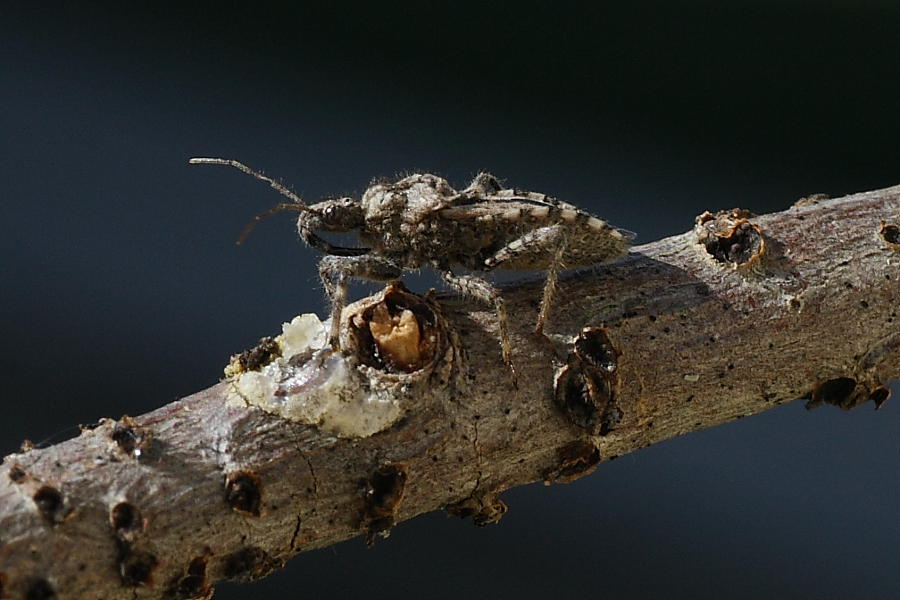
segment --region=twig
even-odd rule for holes
[[[372,542],[398,522],[441,507],[484,524],[498,519],[506,509],[497,493],[536,480],[569,481],[592,471],[600,462],[665,439],[753,414],[798,397],[850,408],[868,400],[879,406],[889,395],[882,383],[900,376],[900,186],[834,200],[809,199],[782,213],[756,217],[737,211],[702,217],[694,231],[638,247],[623,261],[564,275],[544,339],[531,333],[540,302],[541,281],[530,281],[506,288],[518,387],[500,356],[493,308],[454,298],[423,299],[395,287],[348,307],[344,314],[348,357],[330,357],[320,352],[280,363],[283,369],[310,369],[311,361],[345,361],[355,394],[372,393],[400,408],[383,422],[358,430],[322,416],[322,426],[299,423],[235,402],[236,388],[229,380],[143,416],[106,422],[68,442],[7,456],[0,471],[0,598],[204,598],[218,579],[254,580],[278,568],[293,555],[362,534]],[[270,343],[232,366],[260,377],[278,353]],[[321,363],[324,374],[339,363]]]

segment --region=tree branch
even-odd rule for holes
[[[798,397],[849,408],[871,399],[877,407],[889,394],[883,383],[900,376],[900,229],[900,186],[834,200],[806,199],[785,212],[757,217],[738,211],[700,217],[694,231],[638,247],[624,260],[563,276],[545,339],[530,333],[537,316],[542,281],[534,279],[503,290],[510,316],[516,379],[501,359],[493,310],[459,298],[421,298],[395,286],[348,307],[344,314],[345,357],[303,347],[291,358],[284,337],[232,361],[233,378],[140,417],[109,420],[63,444],[7,456],[0,471],[0,598],[204,598],[220,579],[252,580],[271,572],[297,553],[364,534],[371,543],[398,522],[441,507],[484,524],[499,519],[505,509],[498,492],[536,480],[569,481],[592,471],[598,463],[665,439],[753,414]],[[300,403],[289,419],[245,404]]]

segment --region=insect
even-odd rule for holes
[[[615,228],[587,212],[543,194],[504,188],[494,176],[481,172],[464,190],[456,191],[442,178],[428,174],[414,174],[393,183],[377,183],[368,188],[359,201],[346,197],[330,199],[309,205],[285,186],[233,159],[191,158],[189,163],[231,166],[268,184],[292,202],[279,204],[254,218],[240,235],[239,244],[259,221],[282,211],[298,212],[297,227],[300,236],[307,244],[325,254],[319,264],[319,273],[332,304],[329,340],[334,349],[339,350],[340,317],[347,300],[347,287],[350,277],[384,282],[397,279],[406,271],[429,265],[439,272],[444,282],[456,291],[493,306],[497,316],[503,361],[512,369],[507,311],[500,290],[477,273],[498,269],[519,270],[535,269],[548,271],[535,332],[541,334],[549,316],[558,275],[562,269],[612,261],[625,255],[635,234]],[[364,247],[337,247],[319,236],[319,232],[351,232],[356,231]],[[462,275],[453,270],[460,267],[470,272]]]

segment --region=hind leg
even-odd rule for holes
[[[540,309],[534,332],[542,335],[544,326],[549,317],[558,278],[559,271],[565,268],[563,261],[568,239],[567,230],[559,224],[534,230],[512,241],[484,262],[489,269],[546,269],[547,276],[543,291]]]
[[[512,365],[511,356],[511,345],[509,337],[508,319],[505,304],[499,290],[488,281],[480,277],[472,275],[457,275],[449,271],[441,271],[441,277],[451,287],[462,295],[468,296],[487,304],[493,305],[497,316],[501,347],[502,359],[516,376]]]

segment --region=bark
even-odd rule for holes
[[[344,325],[350,362],[366,365],[356,373],[398,397],[406,415],[391,426],[368,437],[345,438],[253,408],[226,402],[228,381],[133,419],[110,420],[63,444],[9,455],[0,469],[0,598],[206,598],[220,579],[248,580],[264,576],[298,553],[363,534],[371,542],[397,522],[443,507],[482,524],[496,520],[506,511],[498,492],[534,481],[569,481],[592,471],[598,463],[663,440],[762,411],[795,398],[851,408],[869,400],[879,406],[889,395],[883,383],[900,376],[900,230],[900,186],[834,200],[806,199],[784,212],[756,217],[736,211],[703,217],[693,231],[635,248],[625,260],[563,275],[544,339],[533,334],[543,283],[538,278],[505,288],[516,377],[500,358],[496,317],[492,309],[461,298],[420,299],[395,288],[347,308]],[[412,307],[428,341],[400,366],[391,363],[392,345],[366,333],[366,320],[378,319],[389,303]],[[265,362],[258,353],[245,356],[245,362]]]

